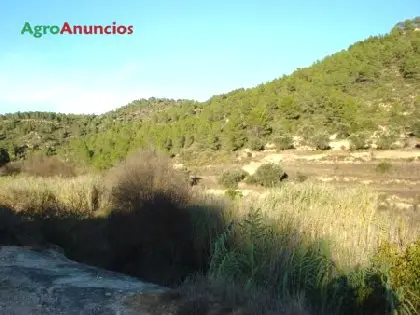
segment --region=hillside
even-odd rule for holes
[[[221,95],[217,95],[202,103],[185,100],[165,100],[159,99],[139,100],[119,109],[99,116],[67,115],[48,113],[19,113],[0,116],[0,147],[7,147],[14,160],[25,156],[25,144],[32,148],[41,150],[47,154],[60,154],[103,170],[137,147],[154,146],[174,154],[187,151],[210,150],[215,151],[224,150],[231,151],[243,148],[262,149],[267,142],[274,142],[280,147],[287,147],[292,136],[300,135],[305,143],[321,149],[327,149],[325,142],[329,135],[336,134],[340,138],[350,137],[354,143],[362,141],[357,147],[364,147],[367,135],[379,130],[384,130],[381,148],[390,147],[401,135],[412,134],[420,137],[420,16],[412,20],[399,23],[387,34],[375,36],[351,45],[347,50],[343,50],[314,63],[311,67],[298,69],[292,74],[249,89],[240,89]]]
[[[0,115],[0,147],[8,149],[9,152],[13,159],[17,159],[24,158],[30,151],[40,151],[47,155],[53,155],[57,153],[57,148],[61,147],[70,141],[81,137],[90,136],[102,133],[116,124],[125,124],[135,121],[139,122],[150,117],[157,114],[161,111],[173,107],[178,107],[185,103],[191,103],[193,101],[161,99],[152,98],[136,100],[125,106],[101,115],[81,115],[65,114],[49,112],[19,112]]]

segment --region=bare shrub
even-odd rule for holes
[[[194,254],[189,216],[186,206],[191,197],[187,179],[171,166],[170,160],[165,156],[153,151],[148,150],[135,152],[125,161],[110,171],[108,175],[111,192],[111,198],[114,208],[109,217],[109,240],[114,255],[114,260],[112,268],[144,278],[145,280],[157,282],[163,284],[179,280],[192,270],[194,262]]]
[[[54,177],[58,176],[63,177],[73,177],[77,176],[75,168],[71,165],[64,162],[58,158],[53,156],[48,156],[34,155],[24,161],[20,172],[26,173],[27,175],[41,177]]]
[[[22,164],[21,162],[10,162],[0,167],[0,176],[9,176],[18,174],[21,172]]]
[[[190,191],[187,178],[184,174],[177,170],[173,169],[170,158],[153,150],[142,150],[134,153],[127,157],[127,159],[109,171],[107,177],[107,182],[111,192],[113,202],[117,208],[121,209],[132,210],[148,200],[153,200],[159,196],[164,196],[174,204],[179,205],[187,203],[190,198]]]

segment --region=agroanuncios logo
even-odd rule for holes
[[[32,26],[29,22],[25,22],[25,23],[21,31],[21,35],[27,34],[31,35],[36,38],[40,38],[44,35],[50,34],[55,35],[62,35],[66,34],[73,35],[130,35],[134,33],[133,25],[126,26],[124,25],[117,25],[116,22],[112,22],[112,25],[72,25],[68,22],[64,22],[61,26],[55,25],[38,25]]]

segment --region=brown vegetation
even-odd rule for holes
[[[22,164],[21,172],[31,176],[46,177],[52,177],[56,176],[67,177],[73,177],[77,175],[76,171],[74,167],[68,163],[66,163],[54,156],[49,157],[38,155],[34,155],[27,159]]]
[[[65,162],[55,156],[51,156],[33,155],[26,160],[13,162],[8,163],[0,167],[0,175],[4,176],[15,175],[21,173],[23,173],[29,176],[42,177],[75,177],[78,173],[73,165]]]
[[[113,268],[140,276],[149,280],[157,280],[165,285],[167,281],[176,281],[179,274],[187,274],[181,270],[191,268],[194,261],[190,227],[189,216],[186,206],[191,199],[187,178],[178,171],[173,169],[169,159],[152,151],[140,151],[131,155],[122,163],[110,171],[108,175],[111,195],[111,201],[114,207],[109,217],[109,238],[114,257]]]

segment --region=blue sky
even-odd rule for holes
[[[387,33],[397,22],[420,15],[420,0],[381,0],[325,1],[237,0],[188,1],[184,0],[124,1],[95,0],[89,1],[21,0],[2,2],[0,16],[0,113],[19,111],[55,111],[67,113],[100,113],[125,105],[135,99],[146,97],[188,98],[203,101],[215,94],[224,93],[237,88],[254,86],[292,72],[295,68],[309,66],[316,60],[347,47],[354,42],[374,35]],[[38,39],[20,33],[26,21],[34,25],[61,25],[66,21],[71,24],[90,25],[110,25],[114,21],[119,25],[134,25],[134,34],[122,36],[114,35],[80,35],[74,36],[46,35]]]

